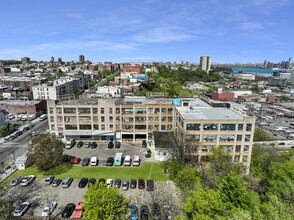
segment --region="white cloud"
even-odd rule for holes
[[[82,17],[79,13],[67,12],[63,12],[62,15],[65,16],[74,18],[79,19],[83,18]]]

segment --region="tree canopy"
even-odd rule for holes
[[[7,135],[8,131],[8,129],[4,126],[0,126],[0,137],[3,137]]]
[[[104,78],[111,74],[111,71],[107,68],[106,68],[102,70],[102,73],[101,73]]]
[[[27,155],[29,159],[32,164],[36,165],[37,168],[42,171],[46,171],[51,169],[59,165],[63,162],[64,158],[63,152],[64,148],[64,144],[57,136],[49,134],[50,133],[42,133],[33,138],[32,143],[29,148],[27,154]]]
[[[270,134],[266,131],[261,128],[256,127],[254,133],[254,140],[255,142],[264,141],[270,141],[274,140]]]

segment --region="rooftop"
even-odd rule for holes
[[[26,100],[1,100],[0,103],[0,105],[34,105],[39,103],[43,100],[37,100],[39,101],[35,100],[30,101]]]

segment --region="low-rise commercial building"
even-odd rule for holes
[[[46,100],[37,101],[33,101],[15,100],[4,100],[0,101],[0,110],[6,109],[10,114],[16,115],[19,114],[30,114],[39,115],[41,111],[42,112],[45,113],[47,110]]]

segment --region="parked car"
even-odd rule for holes
[[[138,182],[138,188],[140,189],[144,189],[145,187],[145,181],[143,179],[139,179]]]
[[[133,166],[139,166],[140,164],[140,159],[139,155],[135,155],[133,161]]]
[[[106,180],[107,186],[107,188],[112,187],[113,183],[113,180],[112,179],[108,179]]]
[[[97,143],[96,142],[92,142],[91,145],[91,147],[92,149],[97,148]]]
[[[96,180],[97,179],[91,178],[88,183],[88,187],[89,187],[94,184],[96,184]]]
[[[63,209],[62,213],[62,217],[65,218],[69,218],[72,214],[75,208],[75,204],[71,203],[69,203],[69,205],[68,203],[64,209]]]
[[[18,136],[15,135],[11,135],[6,139],[9,141],[15,140],[14,139]]]
[[[119,179],[115,179],[114,183],[114,187],[120,188],[121,184],[121,180]]]
[[[78,186],[79,188],[83,188],[87,185],[88,181],[88,178],[82,178],[79,183]]]
[[[46,216],[50,216],[53,212],[57,205],[57,202],[55,201],[51,203],[50,204],[50,205],[45,207],[43,211],[42,210],[42,215],[40,215],[45,217]]]
[[[38,135],[38,132],[33,131],[31,134],[33,137]]]
[[[153,191],[154,189],[154,181],[149,179],[148,181],[147,179],[147,191]]]
[[[97,166],[98,164],[98,158],[96,157],[92,157],[90,162],[91,166]]]
[[[114,160],[114,158],[112,157],[110,157],[107,159],[106,166],[113,166]]]
[[[133,205],[132,207],[131,205],[131,219],[133,220],[137,220],[138,218],[138,210],[137,206]]]
[[[23,134],[23,132],[21,131],[17,131],[15,134],[15,136],[19,136]]]
[[[77,158],[74,159],[73,164],[79,164],[81,160],[81,159],[77,157]]]
[[[124,159],[124,166],[130,166],[131,164],[131,157],[128,155],[126,155]]]
[[[143,140],[142,143],[142,147],[145,148],[147,147],[147,143],[146,140]]]
[[[30,127],[27,126],[23,128],[22,131],[22,132],[26,132],[26,131],[30,130]]]
[[[46,177],[44,182],[45,184],[46,185],[50,185],[53,181],[55,177],[53,176],[55,175],[51,175],[47,177]]]
[[[120,148],[121,143],[117,141],[115,143],[115,148]]]
[[[69,140],[66,144],[65,149],[71,149],[73,146],[74,148],[74,146],[76,142],[75,143],[75,139],[72,138],[72,139]]]
[[[83,146],[83,142],[81,141],[79,141],[77,145],[78,149],[79,148]]]
[[[83,166],[88,166],[90,159],[88,157],[84,157],[81,164]]]
[[[28,209],[30,205],[30,203],[28,202],[24,202],[14,210],[14,216],[22,216]]]
[[[69,177],[68,177],[64,179],[62,183],[62,188],[66,188],[70,187],[71,183],[73,182],[73,178]]]
[[[100,178],[98,182],[98,186],[101,182],[101,184],[105,184],[106,182],[104,178]]]
[[[114,147],[114,143],[111,141],[109,142],[108,143],[108,148],[113,148]]]
[[[35,179],[35,176],[34,175],[30,175],[27,177],[25,177],[22,179],[21,186],[27,186],[31,184]]]
[[[89,148],[91,144],[89,143],[91,142],[86,142],[85,144],[85,148]]]
[[[153,203],[152,208],[152,215],[155,220],[160,220],[161,218],[161,212],[160,207],[158,203]]]
[[[62,181],[62,179],[55,179],[54,181],[53,179],[52,186],[55,187],[59,186],[59,185]]]
[[[137,180],[136,179],[132,179],[130,183],[130,187],[131,189],[135,189],[137,185]]]
[[[149,219],[149,211],[148,206],[144,205],[142,205],[140,211],[140,219],[144,220],[147,219],[145,220]]]
[[[21,184],[21,182],[24,177],[23,176],[19,176],[15,178],[10,182],[10,186],[15,186],[19,184],[20,182]]]
[[[122,183],[122,190],[126,191],[127,189],[128,191],[129,185],[129,181],[127,180],[123,180]]]
[[[76,206],[72,215],[73,218],[81,218],[84,210],[83,206],[83,202],[79,202]]]

